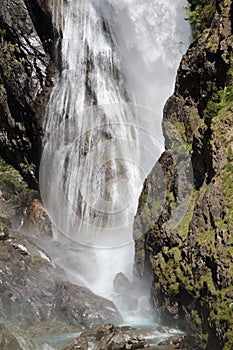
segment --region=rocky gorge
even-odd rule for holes
[[[233,252],[232,227],[233,140],[232,31],[232,3],[228,0],[209,1],[191,0],[188,15],[193,27],[194,40],[181,62],[177,75],[174,95],[169,98],[164,109],[164,130],[166,150],[158,161],[165,175],[167,188],[165,204],[159,216],[150,201],[149,190],[156,196],[160,190],[156,165],[145,182],[135,221],[135,271],[142,278],[149,270],[153,274],[152,293],[153,306],[158,310],[162,324],[176,326],[196,337],[188,346],[185,340],[168,344],[161,344],[159,348],[170,349],[184,349],[229,350],[233,348]],[[52,23],[52,2],[44,0],[2,0],[0,8],[0,155],[2,159],[0,166],[0,271],[0,314],[1,326],[0,349],[36,349],[36,345],[23,338],[22,333],[29,338],[43,333],[74,332],[108,322],[120,323],[121,319],[112,303],[95,295],[85,288],[77,286],[67,281],[64,272],[54,264],[41,248],[37,247],[34,241],[18,232],[21,219],[28,215],[27,228],[29,232],[33,229],[45,239],[47,233],[51,234],[51,228],[41,207],[38,189],[38,178],[43,136],[42,124],[55,72],[60,66],[59,51],[61,33]],[[136,335],[128,335],[113,326],[105,326],[104,331],[96,329],[73,342],[67,349],[87,349],[87,342],[96,339],[100,342],[98,349],[133,349],[145,347],[146,343]],[[193,184],[187,209],[175,227],[170,228],[169,221],[187,190],[179,181],[179,169],[185,167],[185,158],[181,156],[174,160],[172,150],[176,141],[166,130],[166,121],[170,122],[177,130],[189,152],[193,171]],[[149,229],[141,238],[142,227],[150,222]],[[12,329],[18,334],[18,338],[9,334]],[[146,207],[146,216],[141,215],[141,209]]]

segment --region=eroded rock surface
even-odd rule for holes
[[[150,190],[154,196],[161,194],[160,184],[162,180],[159,176],[155,166],[145,183],[135,223],[136,256],[135,261],[139,275],[143,275],[148,267],[152,270],[154,277],[152,292],[154,304],[158,306],[162,321],[172,325],[176,324],[183,329],[203,334],[203,343],[200,348],[212,350],[231,349],[233,345],[233,251],[232,231],[233,155],[233,96],[232,73],[232,5],[226,1],[210,2],[208,6],[214,6],[215,13],[205,30],[199,34],[182,60],[177,77],[174,95],[168,100],[164,110],[164,131],[167,149],[159,161],[166,180],[165,202],[158,214],[158,208],[153,207],[148,196]],[[193,181],[189,173],[190,169],[186,166],[187,159],[177,145],[176,132],[189,152],[193,173]],[[199,1],[193,1],[192,9],[199,13],[196,6],[206,9],[206,3]],[[179,213],[178,208],[187,197],[186,210]],[[172,133],[167,128],[166,119],[170,122],[177,131]],[[181,169],[186,169],[189,186],[185,187],[185,173]],[[173,221],[175,212],[177,221]],[[141,232],[147,233],[140,237]]]
[[[20,171],[24,178],[33,188],[37,188],[37,184],[40,160],[42,131],[41,124],[44,118],[45,110],[51,84],[51,75],[53,63],[53,54],[54,33],[50,15],[51,11],[48,2],[34,0],[30,1],[16,0],[14,1],[2,0],[0,8],[0,152],[2,157]]]

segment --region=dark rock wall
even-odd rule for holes
[[[149,189],[159,196],[161,183],[155,166],[145,183],[134,225],[134,234],[136,242],[135,264],[137,273],[142,276],[148,267],[153,272],[152,299],[160,314],[162,321],[202,335],[205,342],[205,350],[233,349],[233,241],[232,237],[233,201],[233,94],[232,71],[232,1],[218,1],[213,3],[216,11],[210,22],[210,26],[206,25],[201,32],[196,34],[196,38],[183,58],[177,76],[174,95],[168,100],[164,109],[164,130],[167,151],[161,156],[159,163],[163,170],[166,181],[166,200],[160,215],[151,204],[151,199],[148,195]],[[177,191],[179,169],[183,167],[184,160],[181,156],[175,164],[172,149],[174,141],[166,129],[166,120],[170,121],[178,132],[190,153],[193,171],[193,185],[187,210],[172,229],[168,223],[179,204],[179,197]],[[197,5],[203,9],[208,1],[192,1],[192,10],[197,9]],[[140,233],[145,231],[145,226],[149,220],[148,232],[140,238]]]
[[[41,124],[44,118],[45,110],[51,84],[54,56],[54,31],[52,25],[50,7],[48,1],[36,0],[16,0],[12,1],[6,0],[2,0],[0,7],[0,154],[7,162],[11,164],[20,171],[24,178],[32,188],[37,188],[38,175],[41,150],[41,145],[42,131]]]

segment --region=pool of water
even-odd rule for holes
[[[46,345],[48,345],[53,348],[57,350],[57,349],[61,349],[68,344],[75,338],[79,336],[80,336],[81,333],[65,333],[63,334],[47,335],[33,339],[35,343],[41,347],[41,349],[47,350],[46,349]],[[49,347],[47,347],[48,349],[49,350]]]
[[[176,329],[172,329],[165,327],[160,326],[157,324],[148,324],[140,325],[137,323],[130,325],[131,328],[127,330],[124,329],[124,333],[126,333],[132,337],[141,337],[147,340],[150,345],[158,345],[160,342],[170,338],[177,337],[184,334],[182,332]],[[64,333],[66,334],[51,335],[39,337],[33,340],[40,346],[42,350],[47,350],[54,349],[59,350],[61,349],[71,342],[74,338],[78,337],[81,333]],[[89,350],[91,350],[94,348],[94,344],[90,342],[89,346]],[[129,325],[123,325],[122,325],[123,328]]]

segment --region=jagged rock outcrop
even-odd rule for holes
[[[7,224],[7,218],[0,218],[0,230],[8,228],[8,234],[0,240],[0,266],[1,270],[0,281],[0,319],[6,323],[9,322],[22,331],[33,327],[37,330],[38,334],[41,332],[40,328],[46,325],[46,334],[52,330],[56,333],[62,330],[74,330],[92,327],[103,322],[115,320],[116,323],[123,322],[113,303],[96,295],[86,288],[75,285],[67,281],[64,272],[53,264],[49,257],[30,240],[13,231]]]
[[[15,0],[13,1],[3,0],[0,7],[0,153],[3,158],[21,172],[24,178],[32,188],[37,188],[38,175],[41,150],[41,145],[42,131],[41,124],[44,118],[46,103],[50,90],[53,67],[54,55],[55,31],[52,24],[51,17],[51,6],[48,1],[30,0]]]
[[[154,277],[152,288],[153,302],[159,310],[162,321],[203,335],[204,344],[202,348],[211,350],[232,349],[233,343],[233,268],[232,213],[233,203],[232,199],[233,187],[233,95],[232,72],[232,5],[230,1],[205,2],[192,1],[192,18],[204,15],[207,5],[214,6],[215,13],[209,22],[211,27],[198,25],[202,29],[182,60],[177,77],[174,95],[168,100],[164,109],[164,132],[167,149],[158,163],[164,172],[166,181],[165,202],[160,213],[151,204],[152,195],[148,196],[150,189],[156,194],[160,193],[158,174],[155,166],[145,183],[135,223],[136,254],[135,261],[138,274],[143,275],[147,267],[152,270]],[[188,160],[177,147],[176,132],[181,138],[180,146],[185,146],[190,155],[193,177],[187,164]],[[182,199],[188,199],[186,210],[178,211]],[[187,189],[185,183],[181,169],[186,169]],[[175,133],[168,130],[169,122],[176,129]],[[147,233],[141,237],[140,232],[145,232],[145,225],[149,223]]]

